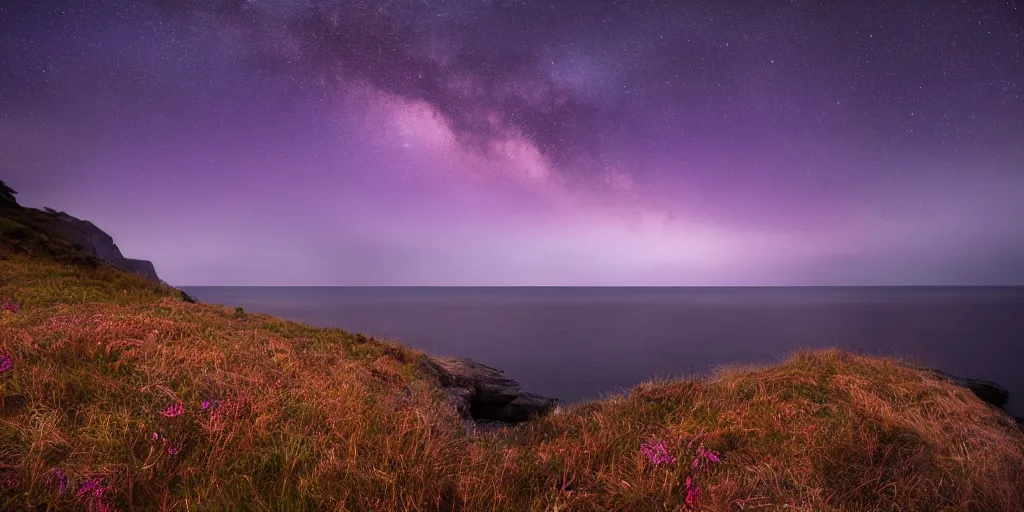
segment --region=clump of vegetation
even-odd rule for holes
[[[246,314],[244,308],[240,306],[236,306],[234,309],[234,314],[236,318],[243,318]]]
[[[196,299],[185,292],[181,290],[180,294],[181,300],[187,303],[195,304],[199,302]]]
[[[424,354],[396,344],[335,329],[316,328],[255,313],[237,315],[228,307],[188,302],[181,292],[102,265],[81,265],[61,258],[11,247],[6,240],[0,244],[0,298],[18,306],[0,313],[0,510],[724,510],[1024,510],[1024,435],[1007,415],[981,402],[968,390],[897,362],[835,350],[798,353],[776,366],[723,369],[707,379],[648,382],[622,395],[564,407],[545,417],[502,431],[470,435],[423,362]]]

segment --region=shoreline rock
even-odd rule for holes
[[[428,358],[425,363],[429,372],[437,376],[439,383],[452,403],[463,418],[485,428],[490,428],[521,423],[550,412],[557,406],[559,400],[523,391],[519,383],[505,376],[502,371],[466,358]]]

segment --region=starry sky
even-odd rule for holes
[[[113,236],[126,256],[153,260],[163,279],[177,285],[863,285],[1024,284],[1024,8],[1007,0],[819,2],[432,0],[5,0],[0,6],[0,173],[27,206],[50,206],[94,222]]]

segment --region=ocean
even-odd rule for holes
[[[1010,412],[1024,416],[1024,287],[693,288],[423,287],[182,287],[201,301],[234,306],[320,326],[332,326],[404,343],[435,355],[468,357],[501,370],[521,383],[525,390],[574,402],[625,391],[635,384],[654,378],[705,375],[721,365],[774,363],[801,348],[841,347],[866,354],[901,357],[960,376],[995,381],[1010,390]]]

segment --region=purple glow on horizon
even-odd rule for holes
[[[727,4],[527,2],[340,2],[113,0],[93,3],[61,2],[0,8],[12,21],[0,40],[0,173],[27,206],[49,206],[92,221],[112,235],[126,256],[152,260],[163,278],[174,285],[791,285],[1024,284],[1024,120],[1021,12],[1003,1],[942,5],[890,2],[834,8],[762,5],[742,9]]]

